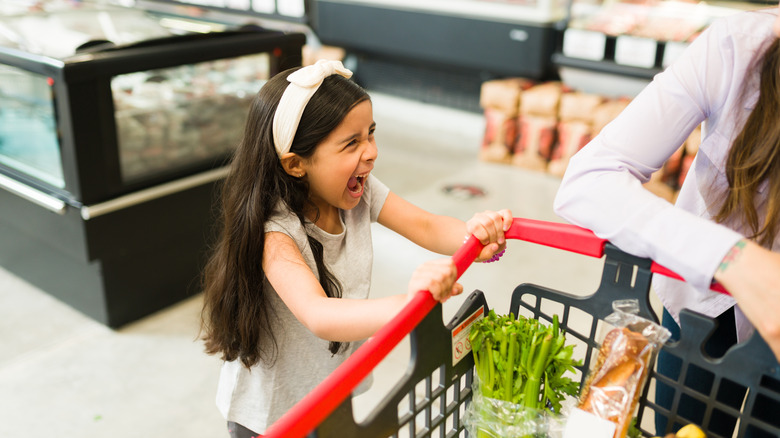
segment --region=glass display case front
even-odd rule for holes
[[[240,27],[101,3],[73,2],[70,8],[62,6],[0,16],[0,173],[22,180],[75,207],[102,201],[222,165],[239,142],[249,102],[269,76],[285,68],[300,64],[300,49],[305,41],[305,35],[264,29],[253,26]]]
[[[65,184],[63,176],[55,110],[52,91],[52,80],[48,76],[33,73],[9,66],[0,65],[0,163],[41,180],[58,188],[64,188]]]
[[[209,245],[220,182],[227,173],[227,161],[240,140],[250,101],[270,76],[301,64],[305,34],[216,21],[77,0],[0,0],[0,266],[101,322],[116,328],[192,295],[201,271],[204,254]]]
[[[0,46],[15,48],[29,53],[57,59],[63,59],[73,55],[81,49],[96,44],[126,45],[155,38],[159,38],[174,35],[173,29],[164,26],[160,18],[149,14],[142,10],[120,7],[99,3],[73,3],[69,9],[63,7],[26,13],[8,14],[0,18]]]
[[[283,21],[289,23],[306,23],[307,19],[307,3],[312,0],[210,0],[206,1],[202,0],[137,0],[143,4],[151,4],[153,9],[165,4],[194,6],[211,10],[224,12],[234,14],[243,14],[257,16],[270,19]]]
[[[218,158],[230,153],[240,141],[247,112],[252,98],[268,78],[269,55],[264,53],[155,70],[117,75],[111,81],[116,122],[121,175],[123,182],[130,183],[169,169]]]

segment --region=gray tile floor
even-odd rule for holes
[[[0,438],[38,437],[77,438],[108,437],[226,437],[225,424],[213,404],[220,361],[204,354],[197,338],[200,303],[199,295],[118,330],[108,329],[0,268]],[[516,217],[558,221],[550,206],[559,182],[558,178],[505,165],[481,162],[476,158],[484,126],[482,116],[374,93],[373,97],[380,156],[374,173],[400,195],[425,209],[466,219],[480,210],[510,208]],[[467,291],[479,288],[485,292],[492,308],[508,310],[510,292],[518,283],[533,282],[579,294],[596,289],[602,261],[514,240],[500,263],[472,266],[461,279]],[[379,226],[374,227],[375,263],[372,294],[378,296],[405,292],[408,276],[421,261],[438,256],[420,249]],[[402,374],[409,358],[408,345],[402,342],[376,370],[374,387],[356,400],[356,416],[363,418]],[[467,184],[481,187],[487,196],[467,200],[445,193],[443,188],[451,184]],[[458,297],[444,304],[444,317],[448,320],[463,300]]]

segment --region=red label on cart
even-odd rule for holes
[[[452,363],[454,367],[458,362],[471,352],[471,345],[469,341],[469,337],[470,329],[474,322],[484,317],[484,311],[482,307],[469,316],[462,322],[452,329]]]

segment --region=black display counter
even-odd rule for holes
[[[240,28],[104,5],[75,4],[73,10],[46,11],[0,17],[3,32],[0,37],[0,266],[109,327],[119,327],[199,292],[198,282],[215,217],[216,187],[225,175],[228,159],[240,140],[249,103],[264,82],[278,71],[301,64],[305,35],[250,27]]]

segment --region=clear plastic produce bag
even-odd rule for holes
[[[479,379],[475,374],[473,388],[473,396],[471,402],[467,405],[463,419],[469,437],[476,438],[501,438],[524,437],[543,438],[558,438],[562,437],[566,415],[559,415],[547,410],[541,410],[531,409],[519,404],[483,396],[478,389]],[[570,403],[564,405],[563,411],[567,411]]]

